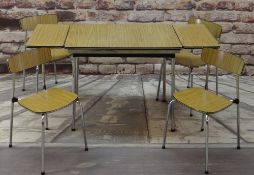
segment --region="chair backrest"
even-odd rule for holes
[[[58,22],[57,16],[54,14],[45,14],[47,15],[34,16],[30,17],[26,17],[20,20],[20,23],[22,30],[29,31],[30,31],[34,30],[37,24],[57,24]]]
[[[229,73],[233,73],[239,75],[243,72],[244,66],[245,64],[243,59],[237,56],[227,53],[225,53],[216,49],[207,48],[203,48],[201,58],[206,64],[215,66]]]
[[[48,62],[51,61],[51,52],[49,48],[38,48],[40,49],[35,49],[23,52],[9,58],[8,60],[9,68],[10,72],[14,73],[19,72],[23,70],[31,68]]]
[[[222,32],[222,26],[221,26],[218,24],[204,20],[199,19],[195,18],[190,18],[188,21],[189,24],[202,24],[206,26],[206,27],[215,38],[220,38],[220,36]]]

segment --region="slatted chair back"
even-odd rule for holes
[[[26,31],[30,31],[34,30],[37,24],[57,24],[58,22],[57,16],[54,14],[45,14],[47,15],[34,16],[30,17],[26,17],[20,20],[20,23],[22,30]]]
[[[188,21],[189,24],[204,24],[209,31],[214,37],[218,39],[218,37],[219,39],[222,32],[222,26],[221,26],[218,24],[204,20],[199,19],[195,18],[190,18]]]
[[[233,73],[237,75],[240,75],[243,71],[245,64],[243,59],[237,56],[214,49],[208,48],[203,48],[201,58],[206,64],[215,66],[229,73]]]
[[[31,68],[39,65],[44,64],[50,61],[51,61],[51,52],[49,48],[38,48],[40,49],[35,49],[23,52],[11,57],[8,59],[9,67],[10,72],[15,73],[19,72],[23,70]]]

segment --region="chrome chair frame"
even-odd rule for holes
[[[42,115],[41,120],[42,127],[41,134],[41,175],[44,175],[45,173],[45,129],[48,130],[48,119],[47,114],[49,113],[34,113],[36,114],[40,114]],[[14,110],[14,104],[19,101],[17,97],[15,97],[15,81],[16,73],[12,73],[12,91],[11,110],[10,127],[9,144],[9,148],[13,147],[12,141],[13,139],[13,128]],[[82,123],[82,128],[83,136],[85,147],[85,151],[88,151],[88,147],[86,135],[85,124],[84,114],[83,107],[78,98],[72,103],[68,105],[75,103],[79,104],[81,113]],[[39,66],[36,66],[36,89],[35,87],[36,93],[38,93],[38,80]],[[44,90],[46,90],[45,73],[45,71],[42,71],[42,72],[44,79]],[[75,118],[72,118],[72,131],[74,126],[74,131],[75,129],[75,125],[73,125],[74,122],[75,124]],[[44,67],[44,64],[41,66]]]
[[[174,108],[176,100],[174,99],[173,99],[169,102],[168,107],[167,117],[166,119],[164,133],[163,140],[162,149],[165,149],[167,134],[168,128],[169,118],[171,118],[171,132],[175,132],[176,130],[175,117],[174,112]],[[203,131],[204,129],[204,122],[206,123],[205,125],[205,174],[207,174],[209,173],[208,168],[208,159],[209,153],[208,155],[209,139],[209,115],[212,113],[203,113],[202,116],[202,122],[201,131]],[[236,147],[239,151],[240,147],[240,105],[239,107],[240,101],[239,83],[239,78],[240,76],[236,74],[235,76],[236,80],[236,97],[237,98],[229,100],[231,101],[236,105],[237,109],[237,118],[236,122],[237,128],[237,147]],[[205,88],[207,91],[208,89],[208,85],[210,70],[210,65],[207,65]],[[220,111],[215,112],[216,113]],[[217,96],[217,91],[216,94]]]

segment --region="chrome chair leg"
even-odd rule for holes
[[[81,110],[82,122],[82,126],[84,141],[85,147],[85,151],[88,151],[88,147],[86,135],[85,124],[85,120],[84,116],[83,107],[80,101],[77,101],[77,102],[79,105]]]
[[[74,131],[76,130],[76,125],[75,127],[76,123],[75,125],[76,121],[75,122],[76,118],[75,120],[76,112],[76,105],[74,102],[73,107],[73,111],[72,109],[73,114],[71,115],[73,116],[72,121],[72,125],[71,130]]]
[[[161,65],[159,78],[157,90],[157,94],[156,101],[160,100],[159,99],[160,88],[162,76],[163,66],[164,66],[163,63]]]
[[[45,120],[46,130],[49,130],[48,125],[48,117],[46,113],[45,116]]]
[[[191,86],[191,75],[193,68],[190,67],[189,70],[188,77],[187,88],[190,88]]]
[[[39,66],[36,66],[36,93],[38,93],[38,89],[39,77]]]
[[[216,94],[217,96],[219,92],[218,91],[218,68],[216,66]]]
[[[208,174],[208,144],[209,130],[209,118],[207,114],[205,115],[206,119],[206,132],[205,147],[205,154],[206,152],[205,161],[205,174]]]
[[[43,63],[42,68],[42,72],[43,86],[44,91],[46,88],[46,83],[45,70],[45,65]]]
[[[44,175],[45,173],[45,116],[43,113],[42,118],[42,125],[41,140],[41,175]]]
[[[12,102],[11,105],[11,113],[10,126],[10,130],[9,145],[10,149],[12,146],[12,138],[13,126],[13,122],[14,108],[14,102]]]
[[[25,79],[26,73],[24,69],[23,72],[23,84],[22,91],[25,91]]]
[[[163,69],[162,75],[163,81],[163,94],[162,101],[165,102],[166,102],[166,58],[163,58],[163,66],[164,64]]]
[[[167,135],[168,125],[170,114],[172,119],[172,112],[171,107],[172,109],[172,104],[173,104],[175,100],[171,100],[173,101],[170,101],[168,105],[167,116],[165,124],[164,133],[163,142],[162,149],[165,149],[166,139]],[[172,123],[172,120],[171,121]]]
[[[202,114],[201,128],[201,131],[204,131],[204,126],[205,118],[205,114]]]
[[[190,87],[193,88],[193,74],[190,74]],[[190,114],[188,115],[193,116],[193,112],[192,114],[193,111],[194,110],[190,109]]]
[[[175,108],[175,100],[171,100],[173,101],[171,107],[171,132],[175,132],[176,128],[175,130],[176,123],[175,125],[175,116],[174,112]]]
[[[58,84],[57,79],[57,73],[56,62],[53,63],[54,67],[54,74],[55,80],[55,84]]]
[[[237,104],[237,149],[240,149],[240,111],[239,104]]]

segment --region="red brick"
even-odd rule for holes
[[[74,1],[72,0],[60,0],[56,7],[60,9],[68,10],[69,9],[74,9]]]
[[[217,9],[222,10],[231,10],[235,9],[235,2],[233,1],[219,1],[217,5]]]
[[[15,5],[15,0],[0,0],[0,8],[9,9],[14,7]]]
[[[170,10],[170,9],[172,10],[176,8],[176,1],[174,0],[137,0],[136,5],[136,9],[139,10],[157,10],[155,9],[160,10]]]
[[[96,5],[96,1],[94,0],[82,0],[78,2],[77,7],[77,8],[84,9],[90,9]]]
[[[56,2],[53,0],[37,0],[35,3],[35,5],[37,8],[38,9],[48,10],[52,10],[56,8]]]
[[[148,11],[133,11],[129,14],[128,19],[129,22],[160,22],[164,20],[164,12],[162,11],[157,11],[152,10]]]
[[[94,10],[90,10],[87,12],[89,21],[124,21],[126,20],[126,16],[127,16],[126,12],[122,11],[108,10],[110,11],[104,10],[97,10],[99,11]]]
[[[97,2],[96,9],[99,10],[109,10],[114,9],[114,0],[98,0]]]

